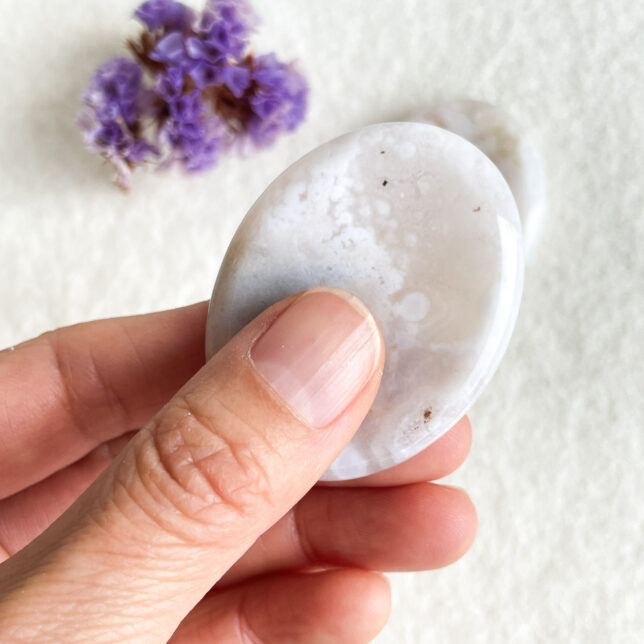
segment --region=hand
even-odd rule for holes
[[[372,317],[355,298],[337,290],[316,289],[284,299],[261,314],[204,366],[205,303],[156,314],[92,322],[50,332],[0,354],[0,552],[6,560],[0,567],[0,641],[5,642],[227,642],[366,642],[375,636],[388,618],[390,597],[387,582],[377,571],[430,569],[448,564],[466,552],[475,534],[476,518],[470,500],[460,490],[425,482],[448,474],[462,463],[472,435],[466,418],[420,455],[387,471],[338,485],[313,485],[357,429],[377,392],[385,356],[381,337]]]

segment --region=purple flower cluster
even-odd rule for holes
[[[140,118],[146,107],[148,94],[143,87],[143,74],[141,68],[130,60],[122,58],[114,58],[99,67],[84,95],[85,106],[79,120],[88,148],[101,153],[115,165],[117,182],[126,186],[128,177],[134,165],[159,154],[157,148],[139,135],[141,128]]]
[[[127,189],[132,170],[140,163],[153,162],[163,167],[176,162],[189,171],[198,171],[214,166],[221,152],[237,147],[260,147],[272,144],[282,133],[294,130],[303,120],[306,113],[308,90],[305,80],[292,65],[280,62],[273,53],[256,57],[247,52],[250,38],[258,20],[245,0],[208,0],[200,15],[176,0],[147,0],[136,10],[135,15],[146,27],[138,40],[128,43],[137,62],[118,57],[99,67],[84,95],[84,108],[79,121],[89,148],[100,153],[113,163],[117,171],[116,182]]]
[[[303,121],[306,112],[308,88],[303,77],[293,71],[292,66],[281,62],[272,54],[257,57],[252,72],[252,80],[256,89],[247,99],[251,115],[247,122],[247,131],[253,142],[259,145],[271,144],[283,130],[292,131]]]

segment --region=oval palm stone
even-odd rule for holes
[[[499,170],[479,149],[453,133],[431,125],[407,122],[379,124],[342,136],[312,151],[283,172],[256,201],[238,228],[222,264],[210,303],[206,341],[208,357],[225,344],[234,334],[268,306],[297,291],[326,284],[352,291],[371,309],[383,332],[387,354],[381,387],[371,409],[354,438],[325,473],[324,480],[350,479],[376,472],[409,459],[443,435],[468,410],[491,377],[506,348],[519,307],[523,277],[522,236],[515,200]]]

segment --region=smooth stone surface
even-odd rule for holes
[[[208,357],[266,307],[295,292],[323,284],[344,288],[358,295],[373,312],[384,334],[387,356],[381,388],[371,410],[356,435],[323,476],[327,481],[354,478],[385,469],[413,456],[444,434],[469,408],[492,375],[506,348],[518,311],[523,279],[521,232],[515,201],[502,175],[488,157],[464,139],[438,127],[416,123],[388,123],[369,127],[328,142],[299,160],[274,181],[251,208],[234,236],[222,265],[210,303],[206,341]]]
[[[547,209],[547,199],[545,174],[540,156],[537,150],[527,139],[524,130],[516,120],[499,107],[485,102],[470,100],[455,100],[435,103],[419,114],[413,116],[408,120],[428,123],[444,128],[465,138],[485,153],[500,169],[511,189],[516,200],[522,224],[525,256],[528,261],[537,244]]]

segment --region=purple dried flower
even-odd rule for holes
[[[181,3],[171,0],[149,0],[141,5],[136,11],[134,15],[139,19],[146,24],[148,28],[152,31],[163,29],[170,31],[176,30],[181,31],[187,31],[196,19],[193,11]]]
[[[252,79],[257,87],[248,101],[253,114],[247,124],[249,136],[255,144],[261,146],[271,144],[281,132],[294,130],[303,120],[307,108],[308,88],[304,78],[290,65],[278,61],[274,54],[257,57],[252,73]]]
[[[257,57],[247,53],[248,40],[258,20],[245,0],[208,0],[200,16],[176,0],[148,0],[134,13],[147,27],[137,40],[128,42],[137,63],[121,58],[113,59],[98,69],[83,97],[85,107],[79,120],[87,146],[111,161],[117,169],[116,182],[127,188],[132,168],[154,156],[161,167],[176,163],[191,171],[201,170],[216,164],[219,153],[239,143],[249,142],[256,147],[271,144],[281,133],[292,130],[304,119],[308,89],[302,76],[290,65],[280,62],[273,54]]]
[[[221,129],[219,121],[216,117],[204,118],[205,107],[199,90],[194,90],[190,94],[184,95],[169,104],[169,116],[162,127],[161,138],[170,145],[172,151],[169,161],[178,161],[189,171],[196,171],[205,169],[212,166],[216,162],[221,142]]]
[[[138,65],[124,58],[115,58],[99,66],[85,94],[85,102],[91,104],[95,110],[99,119],[103,121],[121,118],[127,123],[131,123],[138,117],[137,102],[142,85],[142,70]]]
[[[116,57],[99,67],[83,97],[85,107],[79,119],[79,123],[84,132],[85,144],[91,149],[97,151],[114,164],[117,170],[116,182],[127,188],[132,164],[139,162],[156,153],[156,149],[138,136],[140,128],[140,119],[143,117],[148,98],[142,84],[142,71],[138,65],[126,59]]]
[[[158,41],[155,48],[149,55],[150,59],[162,63],[176,65],[183,63],[187,60],[186,50],[183,36],[177,32],[171,32]]]
[[[157,147],[149,143],[143,139],[139,138],[134,140],[128,152],[128,161],[133,162],[140,162],[145,160],[150,156],[158,156],[159,152]]]
[[[217,64],[226,59],[226,52],[221,50],[217,45],[213,44],[207,40],[196,37],[191,37],[186,40],[185,45],[188,57],[195,61],[204,61],[211,64]]]
[[[208,0],[200,21],[199,30],[203,40],[211,50],[218,51],[223,58],[240,58],[246,49],[249,36],[253,32],[258,21],[256,16],[249,4],[243,0]]]
[[[186,122],[195,122],[199,120],[204,111],[204,107],[200,93],[197,89],[188,94],[181,96],[178,100],[174,101],[169,104],[170,116],[177,121]]]
[[[211,64],[204,61],[200,61],[193,66],[188,73],[199,89],[211,86],[221,84],[222,80],[222,70],[220,66]]]
[[[235,98],[241,98],[245,90],[251,85],[251,72],[248,68],[239,66],[229,66],[222,69],[221,80],[222,84],[225,84],[231,92]]]
[[[168,69],[165,73],[160,73],[157,78],[155,87],[157,94],[167,102],[177,100],[182,94],[184,82],[184,75],[181,69],[177,67],[173,67]]]

